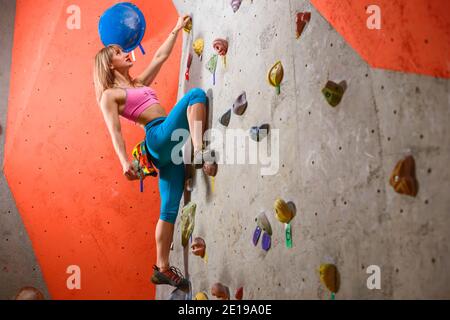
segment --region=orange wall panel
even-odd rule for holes
[[[444,78],[450,78],[450,0],[341,0],[337,1],[319,0],[311,0],[311,2],[329,22],[361,56],[369,65],[373,67],[405,72],[415,73]],[[381,18],[381,29],[369,29],[366,24],[368,19],[373,13],[367,13],[366,8],[371,5],[376,5],[380,8]]]
[[[96,103],[92,77],[94,55],[102,47],[97,30],[99,18],[105,9],[120,1],[62,0],[18,0],[17,5],[6,132],[4,172],[31,240],[51,296],[55,299],[154,299],[154,286],[149,282],[155,258],[154,228],[159,216],[159,199],[157,179],[146,178],[143,194],[139,190],[139,181],[128,181],[124,176],[101,113]],[[134,75],[150,63],[153,54],[166,38],[176,23],[178,15],[171,0],[157,1],[138,0],[134,2],[146,16],[147,30],[142,43],[148,54],[144,56],[136,49],[137,61],[131,71]],[[176,102],[181,51],[181,36],[178,41],[171,56],[164,66],[152,87],[156,89],[162,104],[168,112]],[[121,118],[123,134],[127,144],[127,151],[130,156],[133,146],[144,138],[145,132],[139,127]],[[81,290],[69,290],[65,284],[69,275],[65,272],[69,265],[78,265],[81,269]],[[66,9],[71,5],[77,5],[81,10],[81,30],[69,30],[65,24],[70,15]]]

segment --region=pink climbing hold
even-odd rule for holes
[[[237,12],[239,9],[241,5],[242,1],[243,0],[231,0],[231,4],[230,2],[232,8],[234,12]]]
[[[223,56],[227,54],[228,48],[228,44],[227,40],[218,38],[220,39],[218,39],[214,40],[213,45],[213,47],[217,53],[221,56]]]

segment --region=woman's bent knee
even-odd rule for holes
[[[188,93],[190,96],[190,100],[189,105],[192,105],[197,103],[201,103],[205,104],[206,102],[206,94],[204,90],[200,88],[192,88]]]
[[[160,220],[162,220],[169,223],[174,224],[176,224],[175,223],[177,216],[177,212],[161,212],[160,216]]]

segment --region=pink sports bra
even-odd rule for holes
[[[126,90],[126,94],[125,107],[123,112],[121,115],[125,118],[135,123],[138,117],[144,110],[148,109],[151,105],[159,103],[156,93],[156,91],[147,86],[132,88],[122,88]]]

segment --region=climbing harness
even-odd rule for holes
[[[151,155],[147,152],[145,140],[144,140],[137,144],[136,144],[132,151],[133,161],[133,166],[137,169],[138,175],[140,179],[140,192],[143,192],[143,187],[144,189],[143,182],[144,178],[149,175],[155,177],[157,176],[157,172],[151,160]]]

